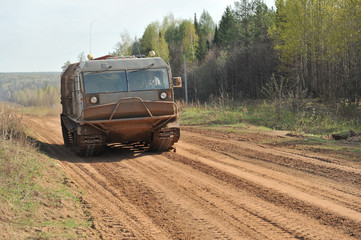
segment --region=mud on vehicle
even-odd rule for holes
[[[182,86],[180,77],[172,78],[170,67],[160,58],[117,57],[108,55],[100,58],[69,65],[61,77],[61,101],[62,105],[61,122],[63,136],[65,146],[70,147],[80,156],[90,156],[100,154],[106,145],[112,143],[125,143],[142,142],[148,145],[151,151],[159,152],[166,151],[172,148],[174,143],[178,141],[180,136],[180,127],[178,121],[178,108],[174,101],[174,95],[173,88]]]

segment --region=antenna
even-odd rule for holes
[[[137,43],[138,54],[141,55],[138,44]]]
[[[91,39],[92,41],[91,37],[92,39],[92,33],[91,35],[92,31],[92,26],[95,21],[97,21],[97,19],[93,20],[90,24],[90,53],[89,51],[90,55],[92,53],[91,46],[91,41],[92,43]]]

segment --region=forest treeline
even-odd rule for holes
[[[165,16],[162,22],[152,22],[146,28],[141,38],[132,39],[126,31],[121,36],[121,41],[116,44],[113,54],[124,55],[144,53],[154,50],[157,54],[170,63],[174,75],[184,77],[184,69],[183,58],[185,53],[188,79],[189,99],[205,101],[211,96],[227,96],[232,99],[257,99],[266,97],[289,96],[301,98],[319,98],[329,101],[341,101],[357,104],[361,94],[361,83],[360,79],[361,63],[361,1],[351,0],[275,0],[276,9],[270,8],[261,0],[241,0],[226,8],[219,23],[215,23],[209,13],[205,9],[200,16],[194,15],[194,19],[175,19],[172,14]],[[184,94],[183,90],[177,94]]]
[[[50,107],[60,103],[60,72],[56,73],[0,73],[0,101],[4,101],[13,102],[20,104],[24,106],[43,106]]]
[[[237,100],[269,98],[275,99],[290,98],[296,99],[309,98],[319,98],[329,102],[353,104],[357,106],[360,100],[361,90],[361,0],[275,0],[275,9],[267,7],[263,0],[241,0],[235,2],[233,6],[227,6],[219,22],[215,23],[210,14],[204,9],[200,16],[195,15],[190,19],[175,19],[172,14],[164,16],[163,20],[150,23],[146,28],[141,38],[131,38],[126,31],[121,34],[121,40],[115,45],[112,54],[127,55],[143,54],[153,50],[171,65],[174,76],[184,77],[184,56],[187,69],[189,100],[194,101],[205,101],[219,97]],[[59,102],[59,73],[31,73],[24,75],[16,73],[0,73],[0,101],[12,101],[25,105],[38,105],[51,106]],[[184,88],[176,91],[177,96],[184,98]],[[79,54],[79,61],[85,57]]]

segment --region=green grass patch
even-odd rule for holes
[[[40,190],[40,186],[34,185],[34,177],[42,176],[40,170],[41,166],[36,157],[35,150],[29,146],[22,144],[14,140],[7,140],[1,139],[0,142],[0,196],[6,199],[7,203],[12,206],[15,211],[15,214],[26,211],[32,212],[37,202],[27,201],[34,196]]]
[[[16,236],[20,233],[27,237],[42,237],[51,238],[55,237],[68,238],[76,238],[73,228],[87,228],[93,223],[82,217],[72,216],[72,211],[76,211],[82,207],[78,197],[69,186],[65,185],[62,180],[65,176],[56,162],[46,156],[39,153],[30,145],[19,144],[16,140],[8,140],[0,139],[0,210],[3,212],[2,219],[7,223],[10,230],[9,236]],[[64,205],[65,201],[70,208]]]
[[[285,107],[277,110],[275,105],[266,102],[260,103],[251,102],[247,104],[236,103],[232,103],[232,106],[220,106],[216,104],[211,104],[183,105],[180,115],[180,123],[184,126],[196,126],[200,128],[225,132],[238,133],[248,133],[263,132],[271,138],[257,138],[258,143],[292,147],[297,149],[318,152],[326,152],[332,154],[342,154],[343,157],[353,161],[360,161],[360,156],[361,150],[360,143],[355,143],[351,144],[344,141],[336,141],[331,138],[332,134],[348,135],[350,131],[361,132],[361,121],[357,121],[357,111],[353,111],[353,115],[336,114],[332,107],[320,106],[311,102],[297,111]],[[298,138],[293,138],[271,137],[279,134],[273,130],[278,130],[287,131],[294,134]]]
[[[352,150],[356,153],[360,153],[361,155],[361,148],[356,148]],[[358,160],[361,161],[361,159]]]
[[[260,128],[260,130],[265,130],[269,129],[278,130],[284,130],[316,135],[325,135],[335,133],[342,133],[347,132],[351,129],[355,131],[361,131],[361,122],[356,119],[345,119],[339,116],[333,114],[327,111],[314,111],[314,108],[302,110],[294,112],[286,108],[280,111],[276,111],[275,105],[264,102],[263,104],[251,104],[247,105],[235,104],[234,106],[224,107],[220,107],[213,105],[202,105],[183,107],[180,116],[180,121],[182,125],[204,125],[208,127],[216,127],[233,125],[235,127],[250,124],[260,127],[265,127],[264,129]]]
[[[82,194],[73,186],[63,179],[67,179],[60,166],[56,161],[39,152],[35,144],[26,135],[23,128],[21,115],[12,108],[0,104],[0,215],[0,238],[11,239],[74,239],[78,238],[77,231],[84,233],[81,237],[85,238],[92,221],[83,208],[80,198]]]
[[[210,109],[198,107],[191,107],[189,108],[184,108],[181,114],[180,120],[182,124],[187,125],[222,125],[237,124],[242,122],[243,116],[243,112],[231,111],[227,110],[223,111],[218,109]]]

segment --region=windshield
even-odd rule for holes
[[[169,82],[168,73],[167,69],[147,69],[149,70],[141,71],[129,71],[128,74],[128,78],[130,91],[148,90],[153,89],[165,89],[169,88]]]
[[[84,84],[85,92],[88,93],[97,93],[114,92],[127,91],[127,87],[125,71],[106,71],[108,72],[94,73],[84,73]]]
[[[129,91],[137,91],[159,89],[169,89],[169,80],[168,73],[167,69],[149,69],[139,71],[135,70],[123,71],[109,71],[97,73],[98,72],[92,72],[84,73],[84,85],[85,93],[89,94],[92,93],[121,92],[128,91],[128,84],[129,86]]]

